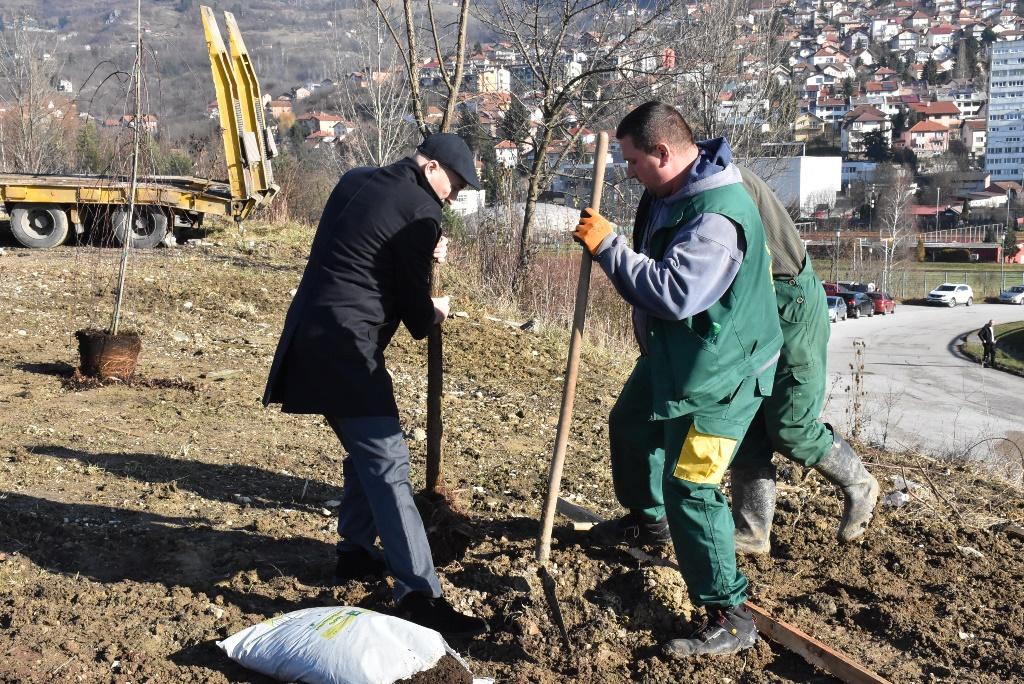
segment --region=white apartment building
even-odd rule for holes
[[[1021,181],[1024,174],[1024,98],[1024,40],[996,42],[991,49],[988,108],[987,113],[987,136],[985,156],[985,170],[991,174],[991,181]]]
[[[836,195],[842,190],[842,158],[838,157],[798,156],[800,157],[746,158],[737,163],[745,165],[763,178],[774,191],[784,205],[798,207],[808,216],[820,205],[835,207]]]

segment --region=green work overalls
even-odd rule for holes
[[[830,327],[825,293],[808,255],[799,276],[774,280],[780,322],[784,339],[771,397],[765,398],[736,454],[734,462],[736,466],[749,469],[770,466],[773,450],[806,467],[811,467],[818,463],[833,446],[833,434],[818,419],[824,403],[827,371],[827,349]]]
[[[730,607],[745,601],[747,580],[736,568],[732,515],[719,485],[764,395],[770,393],[775,371],[775,356],[782,342],[770,272],[770,260],[758,211],[740,183],[709,190],[680,201],[667,224],[650,235],[649,257],[660,260],[677,229],[701,213],[721,213],[743,229],[746,247],[743,264],[726,294],[708,310],[682,322],[648,317],[647,353],[639,359],[609,416],[611,463],[616,496],[623,507],[655,519],[667,516],[680,570],[695,605]]]

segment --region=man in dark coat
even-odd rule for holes
[[[282,412],[323,414],[349,454],[343,463],[344,489],[339,510],[338,581],[392,575],[399,616],[451,636],[486,632],[485,621],[456,612],[442,596],[429,545],[408,481],[409,453],[404,440],[384,351],[401,322],[416,340],[425,337],[433,325],[442,323],[448,315],[448,297],[430,298],[431,260],[444,260],[447,240],[440,233],[442,203],[452,201],[466,184],[479,189],[473,154],[458,135],[434,134],[422,143],[414,156],[380,168],[357,168],[346,173],[335,187],[323,211],[303,277],[288,312],[267,383],[263,404],[282,403]],[[374,543],[379,536],[384,559]]]
[[[978,335],[982,342],[983,346],[983,352],[982,367],[987,367],[995,368],[996,360],[996,336],[994,332],[994,320],[990,320],[979,330]]]

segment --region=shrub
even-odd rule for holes
[[[935,261],[940,262],[965,263],[970,262],[970,250],[963,248],[945,248],[938,250],[935,254]]]

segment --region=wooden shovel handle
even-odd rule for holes
[[[569,348],[560,413],[549,476],[548,491],[544,505],[542,522],[537,548],[537,560],[544,565],[549,557],[553,524],[560,486],[573,409],[580,354],[588,300],[592,261],[589,251],[583,248],[575,302],[573,325]],[[589,206],[599,211],[604,180],[605,162],[608,146],[608,136],[606,132],[600,132],[595,153],[591,198]]]

